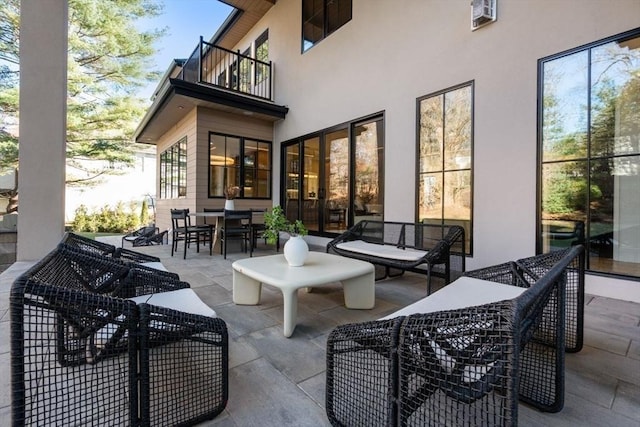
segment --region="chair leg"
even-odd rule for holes
[[[188,235],[189,234],[185,235],[184,245],[183,258],[184,259],[186,259],[186,255],[188,243],[189,241]]]

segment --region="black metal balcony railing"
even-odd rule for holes
[[[265,62],[243,54],[239,51],[235,52],[206,42],[200,36],[200,42],[189,58],[184,64],[179,78],[188,82],[206,84],[262,99],[272,100],[272,61]]]

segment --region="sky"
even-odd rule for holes
[[[167,70],[173,59],[178,58],[187,58],[197,46],[201,35],[207,42],[212,37],[233,9],[229,6],[217,0],[163,0],[164,6],[163,14],[153,19],[147,19],[138,23],[138,28],[142,30],[154,28],[167,28],[167,33],[155,46],[158,51],[154,59],[156,69],[162,74]],[[140,91],[139,96],[148,100],[160,81],[156,81],[149,84]]]

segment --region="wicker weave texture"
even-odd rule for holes
[[[565,270],[564,277],[566,292],[565,300],[566,348],[566,352],[578,352],[582,349],[583,343],[584,308],[584,255],[582,252],[572,259]],[[549,270],[572,250],[568,248],[517,260],[517,261],[467,272],[463,275],[501,283],[522,286],[522,284],[515,283],[518,279],[518,275],[524,275],[534,281],[546,274]]]
[[[363,220],[358,223],[337,237],[327,244],[327,252],[332,252],[344,256],[364,260],[378,266],[384,266],[386,273],[382,276],[376,273],[376,280],[393,275],[392,270],[403,272],[410,271],[427,275],[428,294],[431,292],[431,276],[444,278],[446,284],[450,282],[452,275],[456,276],[465,271],[466,259],[464,241],[464,229],[459,226],[436,225],[430,224]],[[340,243],[359,240],[369,243],[392,246],[403,250],[414,249],[426,252],[424,256],[417,260],[406,260],[383,257],[346,250],[339,247]]]
[[[223,320],[142,304],[122,298],[185,288],[189,283],[179,281],[176,274],[150,269],[61,245],[17,279],[12,286],[10,306],[11,320],[12,412],[14,425],[191,425],[214,417],[225,408],[228,397],[228,340],[226,324]]]
[[[471,276],[527,288],[518,298],[461,309],[414,315],[383,321],[338,326],[330,335],[327,346],[327,415],[332,425],[403,425],[428,426],[473,425],[518,425],[518,400],[525,401],[544,411],[558,411],[562,409],[564,396],[565,296],[566,278],[579,271],[583,247],[574,247],[552,258],[540,256],[540,261],[547,266],[544,275],[539,276],[536,268],[525,267],[513,262],[482,269],[482,273],[468,272]]]

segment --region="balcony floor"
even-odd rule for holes
[[[349,310],[344,307],[342,290],[339,284],[315,290],[311,293],[299,292],[298,324],[291,338],[285,338],[282,333],[282,296],[279,290],[264,285],[260,306],[236,306],[232,301],[232,283],[231,262],[246,255],[235,251],[225,260],[217,253],[211,258],[206,250],[197,255],[194,248],[188,251],[187,260],[183,260],[181,252],[171,258],[169,245],[139,249],[143,252],[159,256],[168,270],[178,273],[227,323],[230,337],[229,368],[229,401],[224,413],[201,426],[318,426],[329,425],[324,409],[325,375],[325,342],[330,331],[338,324],[364,321],[379,318],[423,297],[426,292],[425,276],[408,273],[401,277],[378,282],[376,286],[376,307],[371,310]],[[640,304],[587,295],[585,311],[585,346],[580,353],[567,355],[565,408],[558,414],[544,414],[521,403],[519,414],[519,426],[558,426],[591,425],[639,426],[640,422]],[[0,366],[5,374],[0,381],[0,425],[10,425],[10,402],[9,289],[14,278],[29,265],[17,263],[0,276]],[[255,256],[275,254],[260,242]]]

